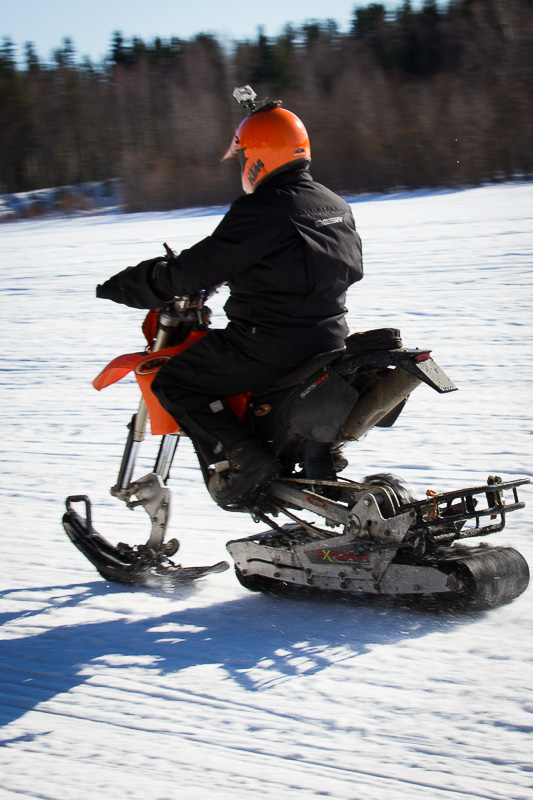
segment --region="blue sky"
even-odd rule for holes
[[[65,36],[71,37],[80,56],[87,56],[97,62],[108,53],[113,31],[120,30],[127,39],[137,34],[147,42],[158,36],[165,39],[173,37],[188,38],[200,32],[214,33],[222,42],[255,38],[259,26],[263,26],[267,35],[272,36],[279,34],[286,23],[300,24],[309,19],[334,19],[342,31],[349,30],[355,6],[367,6],[373,0],[308,0],[289,3],[285,0],[266,0],[259,2],[240,0],[187,0],[96,0],[80,3],[73,0],[0,0],[0,38],[10,37],[16,46],[18,54],[22,55],[24,42],[33,42],[40,57],[48,61],[53,50],[60,46]],[[386,7],[393,9],[402,4],[402,0],[381,0]],[[422,0],[414,0],[413,7],[420,7]]]

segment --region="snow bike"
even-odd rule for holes
[[[414,388],[423,383],[443,394],[457,389],[427,350],[403,348],[399,331],[391,328],[352,334],[343,349],[314,356],[259,396],[244,395],[225,400],[237,415],[248,415],[259,442],[274,452],[282,467],[280,477],[224,508],[229,511],[249,513],[254,521],[266,524],[269,530],[226,543],[240,584],[252,591],[304,593],[323,592],[345,595],[429,596],[452,600],[471,609],[489,607],[512,601],[526,589],[530,577],[524,556],[509,546],[463,545],[466,538],[481,537],[503,530],[508,513],[524,507],[516,492],[529,478],[506,480],[491,475],[485,485],[416,498],[401,480],[392,474],[375,474],[356,481],[337,475],[347,464],[341,452],[342,443],[356,440],[373,427],[393,425]],[[177,299],[162,311],[149,311],[142,327],[148,346],[144,352],[120,356],[107,365],[92,383],[99,391],[133,372],[143,395],[137,412],[133,415],[117,481],[110,493],[131,507],[143,506],[152,521],[150,535],[145,545],[112,544],[93,529],[90,498],[82,494],[67,497],[63,525],[69,537],[106,580],[145,586],[170,586],[229,568],[226,561],[207,566],[183,567],[171,560],[180,546],[176,539],[164,541],[170,513],[169,471],[181,436],[186,435],[158,403],[149,386],[161,365],[208,333],[210,314],[204,293],[192,298]],[[152,434],[162,437],[153,472],[137,480],[133,476],[137,454],[149,420]],[[226,462],[208,464],[199,447],[195,447],[204,481],[214,499],[230,465]],[[81,503],[85,506],[85,518],[73,507]]]

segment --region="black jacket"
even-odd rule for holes
[[[124,271],[97,288],[97,295],[136,307],[155,308],[175,296],[187,295],[225,283],[229,284],[230,296],[224,308],[229,320],[262,329],[300,329],[298,333],[321,331],[324,339],[344,339],[348,330],[344,321],[346,289],[363,276],[361,244],[349,205],[334,193],[314,181],[306,170],[292,170],[269,179],[252,194],[237,199],[212,234],[167,262],[155,259]]]

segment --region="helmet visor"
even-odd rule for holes
[[[239,154],[238,145],[240,144],[236,135],[234,135],[230,144],[230,145],[220,160],[223,161],[230,159],[237,158]]]

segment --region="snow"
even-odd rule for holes
[[[108,494],[115,480],[129,420],[139,401],[135,382],[126,380],[98,394],[89,383],[111,357],[142,348],[141,312],[94,299],[94,285],[128,264],[159,254],[164,240],[178,251],[211,232],[225,209],[10,222],[0,226],[2,330],[2,541],[0,684],[0,798],[169,800],[275,798],[353,800],[533,800],[532,730],[533,589],[505,607],[466,616],[408,608],[384,599],[350,603],[272,598],[245,591],[230,570],[169,594],[106,584],[68,540],[61,526],[65,495],[83,493],[92,497],[96,529],[113,541],[141,542],[147,538],[150,520],[142,510],[132,512]],[[454,191],[357,198],[352,205],[364,243],[366,278],[349,292],[349,323],[352,331],[392,325],[401,328],[405,345],[427,347],[461,390],[440,396],[424,386],[415,392],[394,428],[374,431],[348,449],[354,479],[378,471],[399,473],[421,497],[427,488],[441,491],[481,483],[494,472],[508,478],[531,475],[531,338],[533,184],[523,183]],[[225,541],[259,530],[246,516],[225,513],[210,502],[187,442],[183,443],[173,472],[174,510],[169,533],[181,539],[183,564],[210,563],[226,557]],[[527,509],[510,515],[506,529],[490,540],[516,547],[533,563]],[[150,471],[157,442],[148,439],[136,475]],[[223,324],[223,291],[213,303],[217,325]],[[531,509],[533,491],[528,485],[520,493]]]

